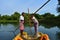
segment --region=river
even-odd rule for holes
[[[16,35],[20,32],[18,26],[19,28],[19,25],[13,24],[0,24],[0,40],[12,40],[15,36]],[[44,33],[48,34],[50,39],[51,40],[60,40],[59,36],[58,38],[59,35],[57,35],[59,31],[60,33],[60,28],[59,28],[56,26],[48,28],[44,26],[40,25],[38,28],[38,31]],[[30,27],[26,26],[28,27],[25,26],[25,30],[23,30],[29,34],[34,34],[34,27]]]

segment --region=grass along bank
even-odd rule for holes
[[[0,23],[11,23],[18,22],[18,20],[0,20]]]

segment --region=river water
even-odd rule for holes
[[[20,32],[18,27],[20,26],[18,25],[14,24],[16,25],[12,24],[0,24],[0,40],[11,40]],[[48,28],[44,26],[40,25],[38,28],[38,31],[44,33],[48,34],[50,39],[51,40],[60,40],[59,36],[58,38],[59,35],[57,35],[59,31],[60,33],[60,28],[59,28],[56,26]],[[23,30],[29,34],[33,34],[32,35],[34,34],[34,27],[30,27],[28,26],[26,27],[25,25],[25,30]]]

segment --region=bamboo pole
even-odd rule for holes
[[[39,8],[33,13],[35,14],[36,13],[47,4],[50,0],[49,0],[46,2]]]
[[[28,10],[28,14],[29,20],[28,18],[30,29],[31,34],[32,34],[31,25],[31,21],[29,11],[29,7]]]

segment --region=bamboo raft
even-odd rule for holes
[[[23,35],[25,36],[21,37],[19,32],[18,36],[17,34],[16,37],[13,38],[13,40],[44,40],[43,36],[48,34],[42,34],[44,33],[38,32],[38,36],[40,37],[33,36],[32,38],[32,36],[27,34],[27,32],[23,32]],[[49,37],[48,36],[44,38],[47,38],[45,40],[48,40],[49,40]]]

